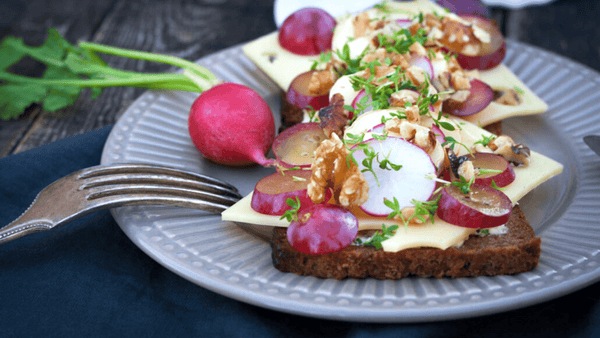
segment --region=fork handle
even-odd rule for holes
[[[42,231],[47,231],[53,229],[53,223],[49,221],[43,220],[33,220],[22,222],[20,221],[21,217],[4,227],[0,229],[0,245],[10,241],[17,239],[26,235]]]

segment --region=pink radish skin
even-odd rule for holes
[[[383,160],[387,156],[390,162],[403,167],[397,171],[381,169],[375,160],[372,167],[380,184],[371,172],[363,173],[369,185],[369,198],[360,208],[369,215],[381,217],[389,214],[392,210],[383,203],[385,199],[390,200],[397,199],[401,208],[412,206],[411,200],[426,201],[430,199],[436,187],[436,181],[424,177],[429,174],[436,175],[437,169],[428,154],[421,148],[401,138],[395,137],[388,137],[384,140],[371,140],[367,141],[375,151],[379,153],[379,161]],[[355,160],[359,163],[360,169],[364,169],[362,162],[366,157],[363,151],[359,150],[354,153]]]
[[[438,203],[437,216],[448,223],[463,227],[474,228],[489,228],[499,226],[507,223],[512,210],[512,203],[508,197],[500,191],[491,187],[474,184],[471,187],[472,194],[462,194],[458,188],[454,186],[447,186],[442,189],[440,199]]]
[[[265,155],[268,151],[275,137],[275,127],[274,118],[268,105],[264,99],[253,90],[243,85],[232,83],[223,83],[203,92],[194,102],[191,108],[188,123],[189,134],[195,146],[205,158],[220,164],[238,166],[243,166],[255,163],[265,166],[272,165],[274,161],[266,159]]]
[[[300,123],[286,129],[277,136],[273,143],[272,150],[280,165],[290,168],[293,167],[310,167],[314,158],[314,152],[319,145],[326,137],[319,123]]]
[[[400,28],[404,29],[408,29],[412,24],[412,20],[406,19],[398,19],[395,21],[399,24]]]
[[[319,204],[311,207],[298,214],[298,221],[292,221],[287,230],[287,238],[291,246],[302,253],[314,255],[319,255],[336,252],[340,251],[353,243],[358,231],[358,220],[351,212],[341,206],[329,204]]]
[[[358,109],[358,105],[359,103],[364,106],[365,105],[370,105],[361,112],[364,113],[374,110],[371,104],[372,100],[369,96],[366,103],[363,104],[359,102],[362,99],[367,95],[366,91],[363,89],[359,91],[359,92],[352,102],[351,106],[355,109]],[[353,112],[350,112],[349,120],[353,118],[354,114]]]
[[[431,62],[427,57],[423,56],[413,56],[410,61],[409,63],[411,66],[415,66],[421,69],[429,75],[429,79],[431,80],[433,79],[435,75],[433,66]]]
[[[504,187],[513,182],[516,177],[516,175],[509,162],[501,156],[490,153],[475,153],[474,156],[467,156],[472,161],[475,168],[485,169],[500,170],[503,172],[499,173],[491,173],[479,176],[477,176],[474,182],[476,184],[488,186],[492,186],[492,179],[498,187]]]
[[[295,170],[282,173],[274,173],[263,178],[256,184],[252,197],[251,206],[253,210],[262,214],[273,215],[283,215],[286,211],[290,209],[286,202],[288,198],[294,199],[298,198],[300,202],[300,211],[315,205],[307,194],[307,186],[313,171],[307,170]],[[326,193],[325,201],[330,199],[332,194],[330,190]]]

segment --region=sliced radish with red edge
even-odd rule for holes
[[[427,175],[436,175],[437,170],[430,157],[423,149],[401,138],[395,137],[388,137],[384,140],[371,140],[366,142],[379,154],[379,160],[386,158],[393,164],[403,166],[398,171],[381,169],[375,160],[372,167],[378,179],[370,172],[363,172],[369,187],[369,198],[360,208],[368,214],[375,216],[386,216],[393,211],[383,203],[385,199],[390,200],[397,199],[401,209],[412,205],[411,200],[428,201],[432,195],[436,185],[436,181],[426,178]],[[358,150],[353,154],[359,165],[361,170],[365,168],[362,163],[366,156],[362,150]]]
[[[410,59],[409,63],[411,66],[415,66],[419,68],[428,74],[430,80],[434,79],[434,68],[431,62],[427,57],[423,56],[414,56]]]

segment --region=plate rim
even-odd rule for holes
[[[540,303],[566,295],[586,287],[600,279],[600,267],[596,268],[591,271],[552,286],[534,290],[517,296],[511,297],[509,302],[502,298],[487,301],[481,304],[473,303],[459,303],[458,308],[450,306],[431,309],[426,307],[414,309],[404,309],[392,308],[388,310],[382,309],[372,311],[360,309],[362,313],[358,315],[355,309],[347,309],[331,304],[315,310],[314,304],[299,303],[292,300],[257,294],[251,291],[225,285],[220,281],[200,275],[184,266],[174,262],[164,255],[158,254],[147,245],[142,239],[131,232],[119,217],[118,209],[111,209],[111,213],[121,228],[134,244],[157,262],[178,275],[200,286],[222,295],[247,303],[277,311],[298,315],[336,320],[368,322],[425,322],[475,317],[509,311],[515,309]],[[508,49],[529,48],[537,52],[541,52],[575,67],[579,67],[600,78],[600,74],[587,66],[550,51],[520,42],[507,39]],[[103,150],[101,164],[109,163],[109,144],[115,137],[115,131],[117,126],[124,123],[131,110],[144,100],[149,91],[139,96],[123,113],[111,131]],[[204,57],[196,62],[202,62],[210,58],[214,58],[224,53],[241,50],[243,45],[236,45]],[[365,316],[365,311],[374,313]],[[340,312],[331,311],[343,309]]]

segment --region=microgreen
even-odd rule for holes
[[[494,189],[502,191],[502,190],[506,190],[508,188],[499,187],[493,179],[491,183],[492,188],[494,188]]]
[[[383,203],[393,211],[386,217],[389,219],[400,218],[406,227],[412,219],[416,218],[424,223],[426,220],[425,216],[428,216],[433,225],[434,220],[433,216],[434,216],[436,212],[438,207],[438,203],[441,195],[435,199],[430,201],[418,201],[414,199],[410,201],[414,206],[415,210],[414,214],[406,219],[403,217],[402,212],[400,208],[399,202],[395,196],[392,201],[385,199]]]
[[[464,194],[468,194],[470,192],[470,188],[473,183],[475,179],[474,177],[467,181],[461,174],[458,181],[454,181],[450,183],[458,188],[459,188],[460,192]]]
[[[78,99],[84,88],[92,88],[92,99],[98,97],[105,87],[136,87],[201,92],[208,89],[218,82],[216,77],[205,68],[190,61],[170,56],[124,49],[87,42],[79,42],[78,46],[72,45],[58,33],[57,29],[49,28],[47,40],[40,46],[36,47],[25,45],[22,39],[9,36],[3,39],[0,43],[0,119],[6,120],[19,116],[29,105],[43,101],[43,110],[55,111],[71,105]],[[112,68],[96,54],[97,52],[125,57],[169,64],[183,68],[184,73],[166,73],[152,74],[127,71]],[[13,74],[7,70],[26,55],[44,64],[46,68],[43,75],[37,78]]]
[[[280,218],[281,219],[285,219],[289,222],[296,221],[298,221],[298,212],[300,208],[300,202],[299,197],[295,197],[295,199],[289,198],[286,199],[286,203],[291,209],[287,210]]]
[[[392,225],[388,227],[384,224],[382,224],[382,228],[381,232],[378,232],[372,237],[368,240],[364,242],[360,238],[355,239],[355,244],[361,244],[367,246],[373,246],[377,249],[382,249],[382,242],[390,238],[394,235],[394,232],[398,229],[398,225]]]
[[[322,65],[326,64],[331,61],[332,57],[332,51],[326,51],[328,52],[324,52],[320,53],[318,60],[314,60],[312,65],[311,66],[311,70],[315,70],[319,68]]]
[[[475,142],[473,143],[476,144],[482,144],[484,147],[488,145],[492,140],[496,138],[496,136],[494,135],[490,135],[488,136],[482,135],[482,139]]]
[[[472,155],[472,153],[470,149],[464,144],[458,141],[452,137],[451,136],[448,136],[444,137],[444,141],[445,140],[442,144],[442,146],[450,145],[451,149],[453,149],[454,150],[456,145],[459,145],[463,147]]]
[[[309,117],[309,122],[317,122],[318,120],[318,116],[317,112],[311,105],[307,105],[305,109],[306,112]]]

